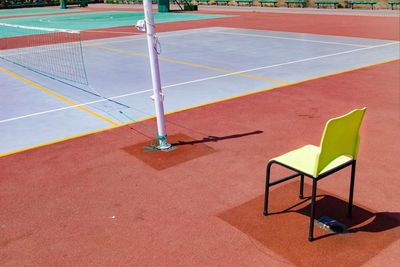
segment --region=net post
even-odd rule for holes
[[[155,34],[154,23],[154,19],[152,9],[152,0],[143,0],[146,28],[146,32],[148,48],[150,63],[152,78],[153,92],[154,93],[153,98],[155,106],[157,125],[159,144],[158,149],[165,150],[171,148],[171,145],[167,141],[166,129],[165,125],[164,116],[164,107],[163,102],[164,98],[162,92],[159,65],[158,55],[156,47],[157,45]]]
[[[67,8],[66,1],[67,0],[61,0],[60,3],[60,8],[62,9],[66,9]]]
[[[158,0],[158,12],[170,12],[170,0]]]

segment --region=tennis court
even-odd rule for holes
[[[78,13],[49,15],[45,10],[32,11],[35,16],[0,19],[3,25],[21,25],[16,31],[1,31],[0,36],[9,42],[0,54],[0,176],[2,203],[0,263],[22,265],[33,261],[35,265],[95,264],[102,265],[153,265],[157,262],[178,266],[195,265],[239,266],[244,265],[304,265],[340,263],[351,265],[393,265],[398,260],[399,238],[398,191],[400,184],[394,176],[398,150],[400,66],[399,16],[349,16],[246,12],[203,11],[188,13],[155,13],[159,57],[168,135],[175,149],[169,152],[144,152],[156,134],[152,85],[146,36],[132,26],[144,16],[142,12],[123,9],[112,10],[91,7]],[[363,106],[368,108],[362,135],[355,197],[356,221],[345,223],[355,231],[348,234],[330,236],[309,244],[306,239],[307,202],[294,213],[263,218],[262,213],[265,163],[272,157],[308,143],[318,143],[326,120]],[[348,192],[347,171],[321,184],[321,206],[342,208]],[[79,40],[66,41],[63,31],[60,41],[45,42],[39,47],[31,45],[34,39],[29,37],[33,28],[69,29],[68,35],[79,36]],[[297,185],[291,182],[272,191],[273,209],[282,210],[294,204],[296,199],[287,198]],[[66,65],[57,68],[57,62],[43,60],[50,53]],[[340,18],[342,22],[334,31],[327,24]],[[375,24],[389,25],[384,31]],[[328,208],[318,211],[323,215],[330,212]],[[310,21],[320,26],[309,29]],[[273,23],[259,24],[270,19]],[[291,245],[295,250],[284,250]]]
[[[261,90],[268,90],[319,77],[399,58],[399,43],[395,41],[317,35],[223,28],[204,28],[199,29],[167,32],[159,35],[162,51],[161,60],[162,80],[167,98],[165,104],[167,113]],[[8,145],[1,148],[2,154],[76,135],[147,118],[153,115],[153,104],[150,98],[152,94],[151,77],[148,70],[147,45],[144,35],[131,36],[82,42],[86,70],[90,87],[82,86],[77,88],[40,75],[12,64],[4,65],[6,69],[88,108],[97,114],[82,111],[55,97],[50,97],[45,107],[41,103],[41,97],[49,98],[43,90],[31,88],[31,84],[19,80],[20,88],[10,92],[10,103],[4,101],[1,127],[13,127],[13,131],[2,130],[1,132]],[[25,95],[24,100],[38,105],[21,106],[15,109],[15,99],[22,98],[21,94]],[[80,124],[75,127],[70,127],[81,113],[83,117]],[[40,134],[42,127],[55,128],[44,135]],[[32,99],[27,99],[25,91],[32,91]],[[59,125],[59,116],[64,117],[63,125]],[[31,125],[32,129],[26,132],[27,122]],[[275,47],[279,47],[280,53],[276,53]],[[9,86],[16,85],[13,79]],[[12,49],[6,53],[15,53]],[[64,105],[70,106],[67,110]]]
[[[63,13],[78,12],[85,11],[81,9],[68,9],[48,8],[20,8],[18,9],[7,9],[0,10],[0,17],[22,16],[37,15],[52,14],[59,13]]]
[[[72,14],[62,14],[55,16],[35,16],[23,17],[7,18],[2,20],[3,23],[7,23],[27,26],[46,27],[51,28],[79,30],[92,29],[106,28],[122,26],[134,26],[137,20],[143,19],[143,12],[133,11],[103,11],[101,12],[83,12]],[[208,14],[164,13],[155,13],[155,23],[161,23],[183,21],[206,19],[225,17],[227,15]]]

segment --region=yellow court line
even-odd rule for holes
[[[0,158],[10,155],[15,154],[33,149],[51,145],[54,144],[78,138],[98,133],[117,128],[128,125],[133,123],[137,123],[141,122],[155,118],[155,116],[152,116],[138,120],[133,121],[135,122],[127,122],[125,123],[99,129],[67,137],[58,139],[48,142],[28,147],[15,150],[1,154],[0,153]]]
[[[335,72],[306,79],[286,84],[287,85],[280,85],[272,87],[262,89],[230,97],[220,99],[197,105],[186,108],[181,109],[170,112],[164,113],[167,115],[180,112],[185,111],[196,108],[205,106],[222,102],[247,96],[255,94],[269,91],[290,86],[319,79],[332,76],[350,72],[370,67],[383,64],[392,62],[400,60],[400,58],[394,58],[396,59],[387,60],[376,63],[366,65],[346,70]]]
[[[168,62],[173,63],[190,66],[204,69],[211,70],[219,72],[226,73],[243,77],[248,78],[266,81],[277,83],[283,85],[287,85],[288,83],[283,81],[270,78],[256,75],[252,75],[244,73],[237,72],[235,71],[222,69],[205,65],[188,62],[186,61],[176,60],[164,57],[159,57],[159,61],[160,60]],[[114,48],[98,45],[87,45],[94,47],[114,52],[142,57],[148,57],[148,55],[143,53],[140,53],[129,50]]]
[[[31,146],[25,148],[19,149],[13,151],[7,152],[3,154],[0,154],[0,158],[3,157],[10,155],[15,154],[29,150],[42,147],[47,146],[61,142],[78,138],[104,131],[118,127],[123,126],[123,124],[119,124],[121,125],[109,127],[87,132],[80,134],[71,136],[64,138],[53,140],[53,141]]]
[[[99,114],[67,98],[55,92],[29,80],[15,73],[0,67],[0,71],[1,71],[10,75],[34,87],[55,97],[59,99],[88,113],[110,124],[115,126],[120,125],[112,120],[111,120],[106,117]]]
[[[169,115],[201,107],[207,106],[212,104],[219,103],[230,100],[246,96],[268,91],[306,82],[336,75],[350,72],[370,67],[392,62],[400,60],[400,58],[395,58],[397,59],[388,60],[359,67],[341,71],[336,72],[307,79],[291,83],[288,85],[282,85],[269,88],[266,88],[252,92],[239,95],[222,99],[216,100],[182,109],[177,110],[170,112],[164,114]],[[56,140],[49,142],[36,145],[0,154],[0,158],[10,155],[15,154],[32,149],[46,146],[65,141],[105,131],[116,128],[122,127],[127,125],[145,121],[155,118],[155,116],[151,116],[138,120],[133,121],[135,122],[129,122],[110,127],[88,132]]]

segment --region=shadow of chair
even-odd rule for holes
[[[354,234],[360,232],[364,232],[375,233],[382,232],[396,228],[400,226],[400,212],[372,212],[353,204],[353,215],[350,219],[345,213],[348,207],[348,203],[336,197],[328,195],[318,195],[316,202],[319,208],[316,212],[315,217],[318,218],[322,216],[328,216],[347,226],[347,232],[344,234]],[[288,208],[282,211],[269,213],[269,215],[274,215],[291,212],[298,213],[308,217],[310,217],[311,203],[301,208],[296,208],[307,202],[308,202],[311,197],[305,197],[303,200]],[[313,239],[317,240],[325,238],[336,234],[338,233],[328,233]]]

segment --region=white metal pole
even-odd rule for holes
[[[155,34],[153,13],[152,10],[152,0],[144,0],[143,2],[144,6],[145,22],[146,31],[148,47],[150,62],[152,78],[153,90],[154,94],[153,96],[155,107],[157,123],[159,143],[159,149],[167,149],[171,147],[171,146],[167,141],[166,129],[165,125],[164,116],[163,95],[162,93],[160,76],[158,56],[157,47],[157,42]]]

